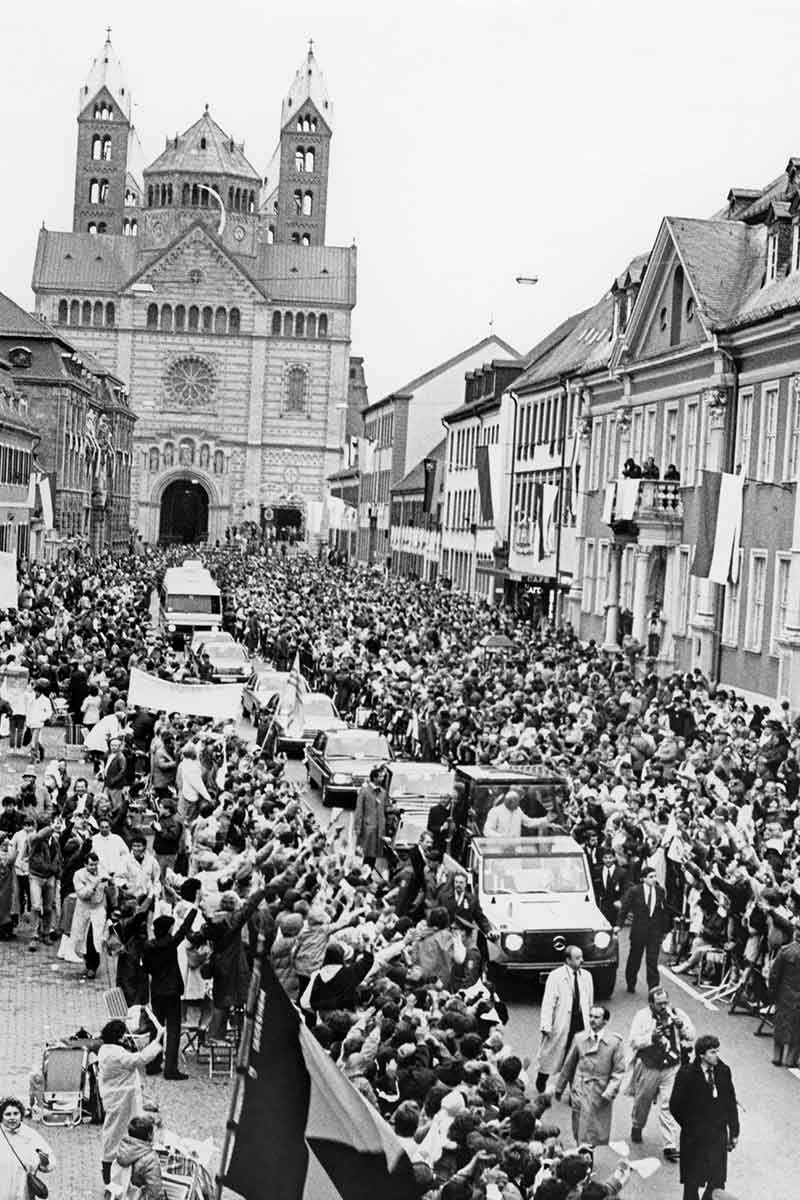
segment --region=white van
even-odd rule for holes
[[[212,576],[199,559],[186,559],[181,567],[168,568],[165,572],[159,594],[159,617],[162,630],[167,633],[175,645],[183,646],[186,636],[197,630],[214,631],[220,629],[222,617],[222,601],[220,591]]]

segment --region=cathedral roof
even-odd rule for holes
[[[286,96],[283,101],[281,115],[281,129],[285,129],[287,124],[307,100],[311,101],[329,128],[332,121],[333,107],[329,97],[323,75],[313,53],[313,49],[310,44],[307,54],[298,70]]]
[[[88,233],[56,232],[43,229],[39,233],[34,270],[34,286],[62,288],[66,291],[84,289],[119,290],[143,262],[136,238],[106,235],[99,237]]]
[[[122,69],[122,65],[111,44],[109,28],[103,48],[93,61],[85,82],[80,91],[79,98],[79,113],[83,112],[86,107],[103,88],[107,89],[116,103],[130,121],[131,113],[131,98]]]
[[[224,175],[248,178],[260,185],[260,175],[244,155],[244,144],[235,142],[211,117],[207,106],[204,114],[184,133],[168,140],[165,149],[146,170],[147,174],[155,172],[197,173],[208,177]]]

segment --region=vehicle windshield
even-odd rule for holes
[[[384,736],[372,731],[363,731],[359,730],[330,735],[327,742],[326,751],[326,757],[338,757],[355,758],[366,757],[380,759],[390,759],[390,752],[387,740]]]
[[[588,891],[588,882],[583,858],[576,854],[569,855],[486,857],[483,862],[483,889],[488,894],[582,893]]]
[[[184,594],[174,594],[166,596],[166,612],[215,613],[220,613],[220,600],[218,596],[210,595]]]
[[[254,690],[261,692],[281,692],[288,682],[288,676],[283,674],[271,673],[263,673],[256,676]]]
[[[210,644],[207,649],[212,662],[228,662],[240,664],[248,661],[246,653],[242,647],[237,644],[220,643],[222,644]]]
[[[306,697],[302,703],[303,712],[307,716],[328,716],[333,717],[336,715],[332,701],[326,697]]]
[[[412,768],[406,769],[396,767],[392,769],[389,796],[401,796],[450,797],[452,793],[452,780],[450,772],[417,770]]]

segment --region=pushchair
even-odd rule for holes
[[[208,1161],[203,1161],[193,1146],[170,1135],[157,1133],[155,1146],[160,1162],[166,1200],[213,1200],[214,1186]],[[117,1165],[112,1173],[112,1183],[109,1189],[114,1200],[141,1200],[143,1190],[130,1183],[130,1167],[121,1168]]]

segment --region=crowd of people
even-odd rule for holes
[[[544,1003],[538,1059],[530,1064],[505,1041],[506,1008],[487,972],[470,880],[442,862],[442,821],[396,875],[374,845],[359,850],[309,810],[282,757],[225,723],[128,707],[127,686],[132,667],[177,682],[197,675],[197,667],[172,648],[149,621],[150,594],[169,558],[158,550],[118,560],[31,565],[21,577],[19,608],[0,615],[1,709],[11,755],[40,758],[42,726],[56,714],[85,731],[86,763],[71,772],[62,758],[22,775],[19,793],[3,796],[0,818],[0,935],[32,953],[51,941],[92,980],[105,956],[129,1006],[150,1002],[158,1037],[145,1052],[126,1047],[124,1026],[111,1021],[103,1030],[99,1077],[106,1105],[102,1174],[108,1183],[123,1157],[153,1165],[140,1084],[141,1070],[181,1082],[181,1025],[212,1045],[236,1034],[258,945],[317,1037],[358,1090],[392,1123],[413,1164],[419,1195],[445,1200],[588,1200],[618,1193],[629,1170],[623,1163],[608,1180],[594,1178],[591,1151],[609,1139],[611,1106],[626,1076],[634,1102],[630,1138],[636,1143],[656,1103],[667,1160],[680,1161],[688,1199],[725,1181],[725,1152],[736,1140],[735,1098],[714,1038],[700,1037],[661,988],[658,960],[664,938],[670,934],[678,970],[705,979],[733,978],[755,1012],[775,1004],[773,1062],[794,1067],[800,1055],[800,844],[798,730],[784,707],[775,713],[711,685],[699,671],[662,678],[649,660],[637,677],[625,659],[574,636],[438,587],[226,545],[203,555],[228,599],[230,626],[250,652],[285,670],[297,659],[310,685],[331,695],[342,717],[386,734],[397,756],[445,762],[543,767],[569,782],[568,828],[585,849],[600,907],[616,929],[632,920],[625,978],[633,993],[644,957],[649,995],[629,1034],[610,1031],[608,1010],[594,1001],[576,948],[567,947],[560,1022],[567,1027],[555,1053]],[[570,1088],[574,1143],[548,1120],[550,1101]],[[708,1086],[704,1116],[716,1126],[697,1141],[686,1135],[696,1117],[697,1089]],[[503,633],[511,646],[495,654],[479,645],[488,632]],[[370,802],[386,803],[376,778]]]

